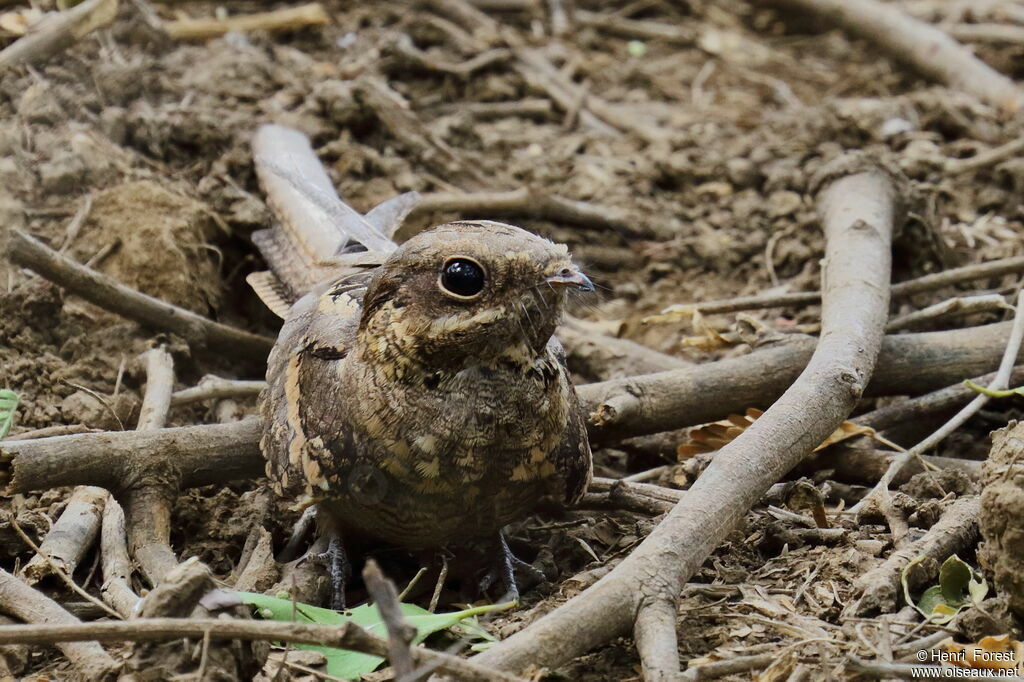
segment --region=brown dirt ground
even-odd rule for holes
[[[571,246],[603,291],[598,300],[576,312],[586,318],[615,322],[624,336],[701,363],[748,347],[702,350],[684,341],[698,332],[683,325],[643,325],[640,320],[667,305],[768,291],[815,289],[823,246],[808,185],[813,171],[845,149],[867,149],[893,159],[913,181],[916,211],[896,250],[895,279],[1024,252],[1024,163],[1016,158],[962,177],[944,173],[944,160],[965,157],[1020,135],[1019,124],[956,92],[920,80],[913,72],[880,56],[876,48],[818,23],[741,0],[577,1],[579,9],[658,20],[693,32],[690,44],[627,40],[586,26],[552,38],[543,10],[493,14],[577,81],[632,119],[666,134],[660,142],[594,133],[555,107],[549,115],[477,117],[446,105],[544,98],[503,62],[463,77],[416,68],[396,56],[394,41],[404,34],[433,56],[458,63],[475,52],[449,25],[411,4],[325,0],[331,24],[294,33],[235,35],[202,43],[176,43],[148,28],[132,2],[123,2],[115,23],[43,65],[0,72],[0,228],[22,227],[68,253],[143,291],[234,325],[272,334],[276,323],[243,282],[261,264],[248,236],[271,219],[255,181],[248,141],[259,123],[274,121],[308,133],[346,201],[362,211],[399,192],[466,189],[473,183],[439,176],[435,165],[391,135],[353,96],[347,82],[365,72],[380,71],[436,136],[491,189],[534,187],[625,211],[639,238],[543,221],[508,219]],[[689,590],[681,605],[680,651],[685,659],[749,652],[779,652],[802,639],[840,636],[839,613],[851,594],[851,581],[890,550],[885,526],[843,520],[851,534],[839,547],[791,544],[778,539],[794,522],[760,507],[705,564],[693,582],[736,587]],[[105,395],[128,429],[141,394],[137,355],[158,340],[153,334],[83,302],[24,272],[7,271],[0,285],[0,384],[22,394],[14,433],[63,424],[119,428],[85,389]],[[561,519],[534,518],[513,531],[513,546],[555,580],[526,594],[525,608],[488,625],[502,637],[579,591],[601,566],[629,551],[652,526],[653,520],[624,512],[573,512]],[[188,491],[176,508],[174,545],[182,557],[198,556],[223,577],[230,574],[253,523],[265,523],[282,542],[290,518],[253,512],[255,484],[242,482],[230,489]],[[639,668],[632,642],[622,638],[558,671],[566,680],[636,680]],[[795,669],[821,680],[839,673],[837,649],[791,648],[765,679],[784,679]],[[228,359],[191,354],[183,341],[159,337],[175,349],[179,387],[194,385],[202,375],[241,376],[244,369]],[[60,512],[66,490],[2,499],[37,538]],[[944,445],[938,454],[985,455],[988,431],[1006,422],[1001,402]],[[978,54],[1011,77],[1024,77],[1024,51],[1017,45],[983,45]],[[817,322],[819,310],[812,308],[752,312],[753,317],[781,331]],[[61,679],[69,670],[54,649],[33,650],[24,672]],[[957,3],[896,2],[928,20],[966,19]],[[213,15],[213,2],[154,4],[161,17]],[[2,527],[3,567],[12,569],[31,555]],[[622,452],[596,453],[602,474],[631,474]],[[173,410],[173,425],[214,420],[212,406]],[[954,294],[945,290],[897,304],[894,313],[909,311]],[[77,235],[66,242],[66,227],[87,202],[92,203]],[[231,14],[267,9],[270,3],[236,2]],[[433,215],[403,229],[407,233],[455,216]],[[1011,291],[1013,280],[977,283],[979,289]],[[713,316],[705,323],[725,331],[735,316]],[[60,599],[74,602],[56,583],[44,586]],[[982,323],[1002,317],[994,313],[955,322]],[[935,515],[918,515],[923,528]]]

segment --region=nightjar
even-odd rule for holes
[[[592,290],[592,283],[572,262],[567,248],[513,226],[489,221],[455,221],[421,233],[397,247],[389,235],[418,198],[403,194],[363,217],[339,200],[302,134],[277,126],[264,126],[254,141],[259,176],[280,224],[253,236],[273,273],[250,278],[256,290],[286,318],[268,364],[267,388],[261,397],[262,441],[269,479],[278,492],[312,505],[333,534],[330,552],[335,605],[343,604],[345,559],[342,538],[363,535],[416,551],[469,541],[494,542],[499,551],[497,578],[516,596],[511,555],[501,535],[503,526],[527,516],[545,497],[571,504],[581,497],[590,481],[592,466],[584,415],[554,332],[570,290]]]

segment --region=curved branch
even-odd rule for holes
[[[630,556],[594,586],[521,631],[472,660],[502,670],[522,670],[530,666],[557,666],[629,630],[640,607],[655,600],[668,599],[674,604],[684,584],[766,490],[826,438],[851,412],[869,379],[881,345],[889,301],[890,245],[896,214],[896,190],[888,173],[874,169],[854,172],[830,183],[818,197],[827,241],[821,342],[805,370],[784,395],[751,427],[723,448],[681,501]]]
[[[8,257],[12,263],[30,269],[49,281],[100,307],[151,328],[178,334],[196,346],[260,362],[264,362],[275,340],[212,321],[192,312],[134,290],[109,277],[67,258],[20,230],[11,230],[8,242]]]

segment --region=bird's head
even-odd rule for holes
[[[593,284],[572,261],[567,248],[511,225],[486,221],[465,221],[446,224],[415,236],[394,251],[372,277],[365,296],[360,324],[360,341],[372,353],[385,351],[384,346],[423,361],[450,366],[465,365],[468,361],[488,363],[525,354],[535,357],[546,345],[560,319],[569,291],[593,291]]]

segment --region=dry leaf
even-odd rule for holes
[[[822,444],[815,448],[815,452],[819,451],[830,445],[861,435],[874,437],[876,433],[874,429],[848,421],[844,421]]]
[[[1024,645],[1012,639],[1007,635],[983,637],[975,644],[961,644],[954,641],[950,638],[943,641],[938,646],[944,648],[950,655],[949,663],[963,668],[1012,670],[1020,666],[1020,662],[1024,660]]]
[[[31,26],[45,14],[42,11],[34,8],[25,8],[6,12],[0,14],[0,29],[10,34],[17,36],[21,36],[27,33]]]
[[[680,462],[699,454],[714,452],[733,440],[758,419],[764,412],[755,408],[748,408],[745,415],[729,415],[726,419],[692,429],[688,435],[691,442],[682,444],[677,447],[677,457]],[[857,436],[866,436],[877,438],[876,430],[850,421],[845,421],[821,444],[815,449],[815,453],[829,446]]]

